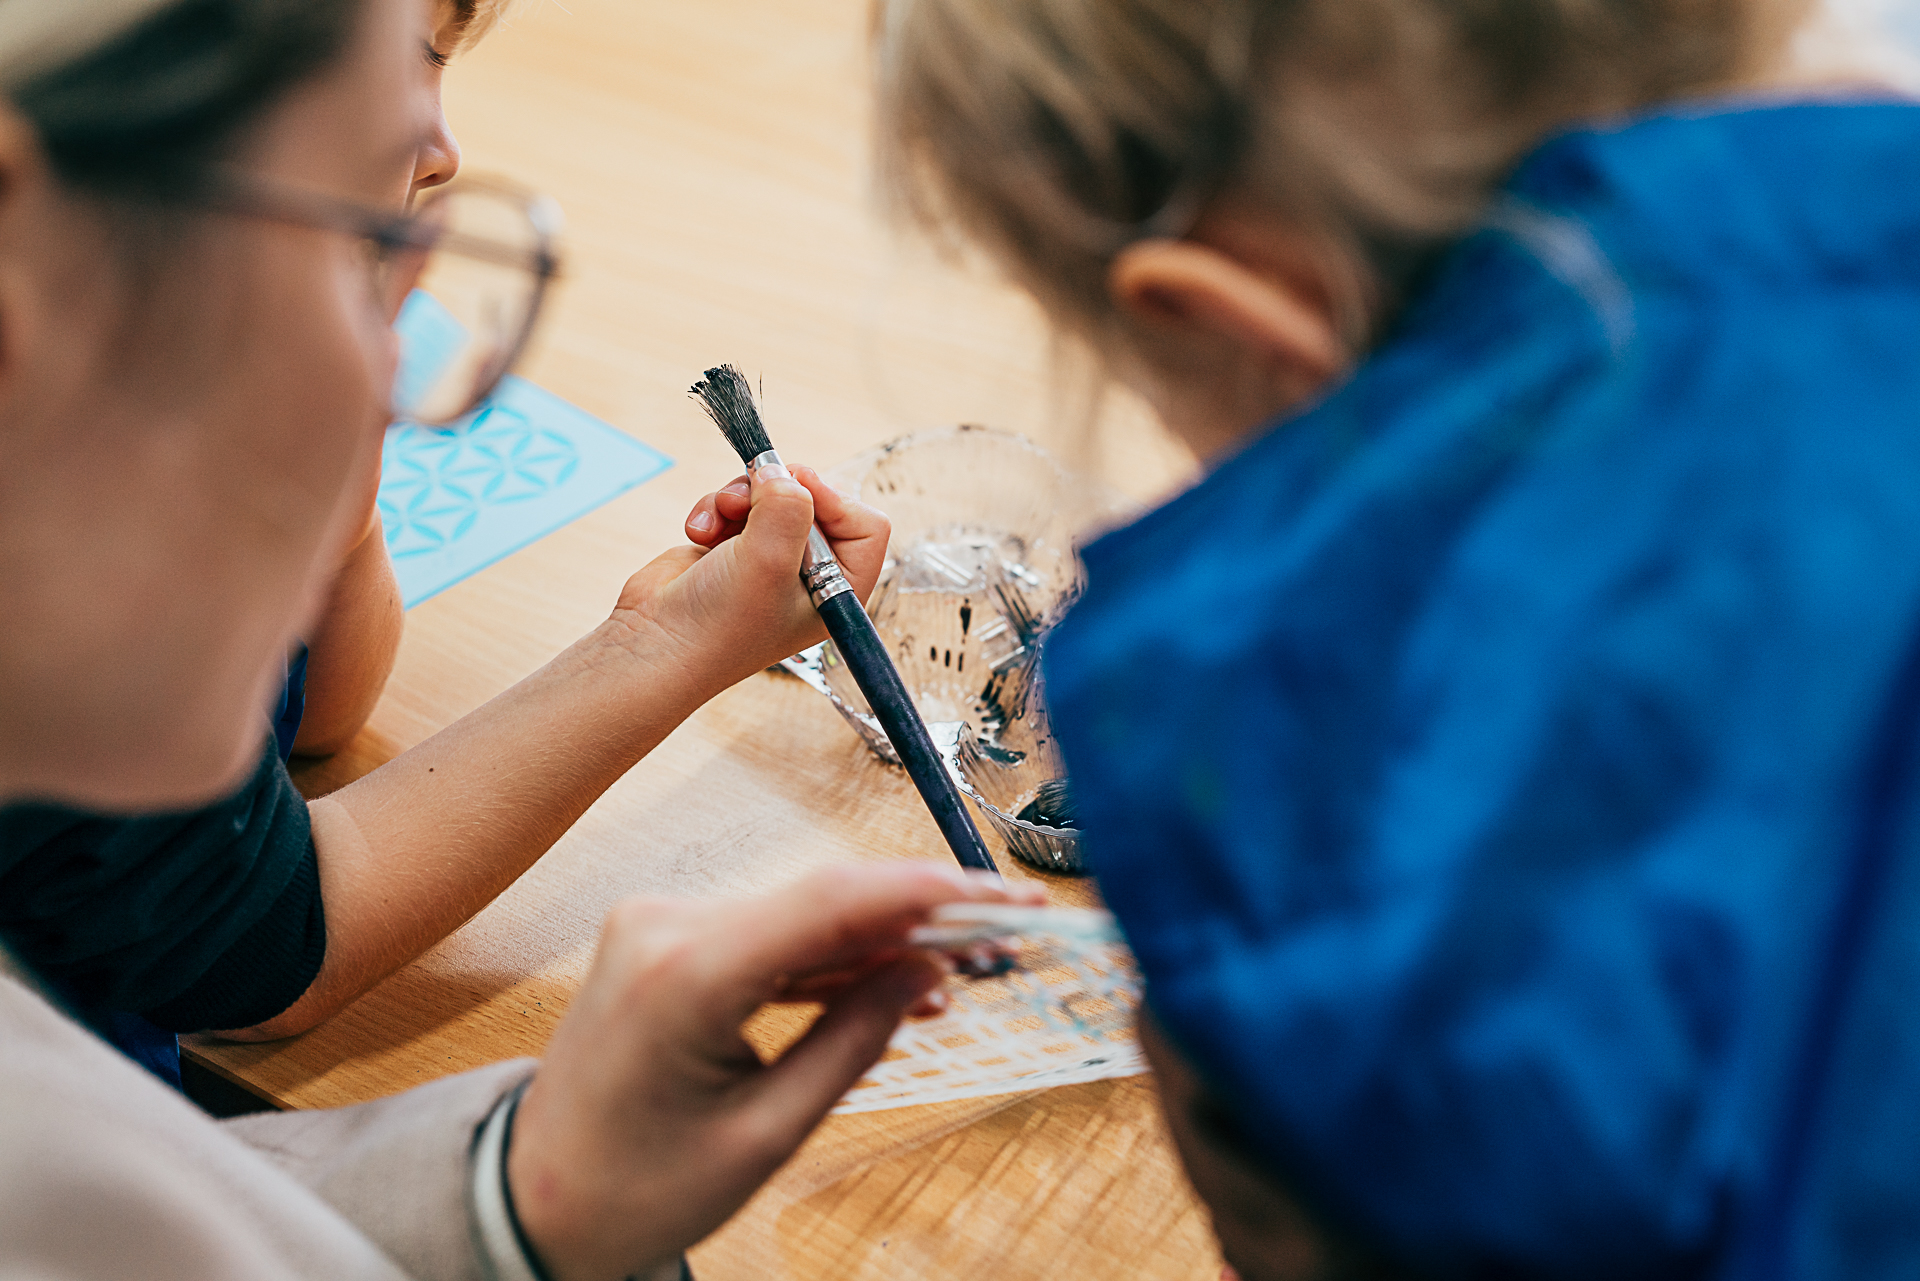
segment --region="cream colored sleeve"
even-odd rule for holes
[[[66,1018],[24,983],[0,976],[0,1190],[0,1277],[57,1277],[67,1281],[137,1277],[154,1281],[407,1281],[397,1256],[417,1257],[421,1248],[441,1248],[442,1229],[425,1225],[449,1214],[464,1227],[467,1217],[456,1167],[452,1190],[428,1179],[416,1187],[385,1183],[382,1194],[404,1204],[381,1216],[380,1228],[393,1234],[405,1224],[428,1239],[412,1244],[390,1236],[385,1249],[334,1206],[155,1078]],[[430,1108],[439,1125],[395,1117],[388,1120],[434,1150],[461,1149],[454,1099],[442,1096]],[[435,1165],[425,1153],[404,1164],[364,1134],[358,1147],[369,1178],[402,1178]],[[421,1275],[434,1278],[478,1277],[477,1257],[470,1243],[458,1242],[438,1265]],[[291,1114],[256,1127],[257,1135],[305,1147],[321,1134]],[[307,1171],[339,1177],[352,1161],[310,1159]],[[472,1111],[483,1115],[486,1101],[475,1099]]]
[[[473,1196],[473,1159],[482,1128],[501,1099],[532,1074],[534,1060],[516,1060],[433,1082],[385,1099],[344,1109],[257,1114],[222,1123],[226,1129],[322,1198],[418,1281],[485,1281],[511,1273],[518,1257],[487,1259]]]

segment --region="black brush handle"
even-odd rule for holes
[[[874,625],[854,593],[846,590],[817,605],[832,639],[957,860],[963,866],[997,873],[997,868]]]

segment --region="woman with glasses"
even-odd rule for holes
[[[173,1085],[181,1083],[176,1031],[215,1026],[248,1027],[293,1005],[318,973],[326,944],[316,848],[306,810],[284,768],[289,755],[330,755],[358,733],[383,689],[398,649],[404,616],[375,501],[378,457],[359,486],[364,513],[324,592],[322,605],[290,654],[258,765],[247,784],[213,804],[191,811],[128,817],[51,804],[15,806],[0,813],[0,926],[110,1041]],[[418,97],[428,128],[415,155],[407,187],[392,194],[395,211],[454,178],[460,158],[440,105],[440,79],[451,54],[476,42],[497,21],[503,0],[435,0],[430,31],[420,45]],[[183,878],[217,879],[229,873],[220,890],[158,911]],[[192,197],[200,199],[213,189],[207,174],[198,174]]]
[[[417,0],[0,0],[0,602],[0,806],[41,800],[122,813],[184,810],[229,793],[252,770],[284,657],[365,514],[364,485],[391,408],[394,305],[417,285],[436,291],[469,337],[449,359],[442,408],[458,414],[486,392],[523,339],[550,261],[533,203],[495,193],[448,194],[401,217],[394,198],[432,125],[418,109],[418,48],[430,15]],[[8,924],[0,967],[0,1274],[68,1277],[599,1278],[674,1276],[681,1251],[726,1219],[877,1057],[903,1012],[928,1002],[947,969],[905,939],[942,902],[1008,900],[1008,892],[936,865],[892,865],[824,876],[755,901],[628,901],[610,913],[593,966],[541,1064],[500,1064],[353,1110],[254,1117],[220,1126],[74,1024],[13,945],[52,945]],[[819,625],[795,572],[816,515],[864,590],[878,571],[886,525],[805,478],[756,480],[743,504],[705,499],[693,518],[743,514],[745,527],[710,551],[670,551],[633,577],[609,623],[493,704],[312,814],[327,946],[306,1012],[336,1004],[481,906],[607,782],[710,694],[816,637]],[[177,868],[156,857],[139,874],[167,885],[150,917],[193,908],[209,933],[228,930],[218,904],[254,867]],[[759,1003],[792,986],[825,1003],[821,1020],[776,1063],[763,1065],[738,1032]],[[165,952],[155,933],[129,933],[128,952]],[[68,868],[84,898],[86,857]]]
[[[325,757],[345,747],[366,723],[392,671],[404,625],[404,610],[375,499],[378,479],[377,469],[367,480],[363,532],[346,553],[325,594],[324,604],[289,661],[289,678],[274,719],[275,745],[280,756]],[[434,0],[432,35],[421,43],[421,98],[434,123],[415,159],[407,197],[409,201],[452,180],[460,168],[460,151],[445,120],[440,100],[441,80],[452,56],[474,46],[495,25],[507,0]]]
[[[586,807],[707,697],[792,649],[790,618],[749,646],[732,636],[713,648],[734,658],[706,673],[706,661],[662,667],[651,614],[656,589],[689,561],[691,549],[636,576],[607,624],[494,702],[346,789],[308,806],[281,763],[293,745],[314,746],[300,721],[302,648],[279,700],[276,734],[259,727],[248,781],[207,806],[125,816],[46,797],[0,811],[0,928],[10,945],[105,1036],[172,1084],[180,1084],[176,1033],[217,1029],[243,1040],[290,1036],[324,1020],[483,908],[546,851]],[[432,376],[408,386],[400,410],[416,422],[450,423],[472,411],[519,354],[557,267],[554,214],[544,202],[499,183],[450,184],[458,158],[438,106],[438,74],[448,46],[481,30],[493,12],[441,2],[415,78],[425,136],[382,199],[342,199],[297,166],[271,177],[204,160],[175,171],[119,174],[91,156],[103,184],[129,184],[143,214],[177,223],[274,226],[347,244],[360,263],[374,313],[391,319],[411,294],[438,318]],[[300,632],[313,642],[310,697],[323,703],[326,738],[359,728],[390,668],[400,629],[399,605],[372,500],[379,470],[377,442],[356,458],[346,484],[352,529],[316,620]],[[862,568],[876,568],[887,538],[885,519],[816,485],[823,515]],[[45,100],[56,142],[69,127],[58,112],[93,106],[83,84],[54,83],[27,91],[28,109]],[[742,630],[774,623],[742,614]]]

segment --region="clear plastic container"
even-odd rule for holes
[[[890,552],[867,609],[922,714],[949,749],[949,768],[1018,858],[1053,872],[1079,872],[1078,832],[1026,824],[1013,815],[1059,767],[1037,682],[1039,639],[1077,595],[1082,579],[1074,545],[1087,531],[1125,514],[1117,498],[1070,473],[1023,436],[962,425],[904,437],[861,456],[829,476],[834,485],[887,513],[893,524]],[[829,642],[785,664],[824,693],[878,756],[895,764],[897,759],[844,662]]]

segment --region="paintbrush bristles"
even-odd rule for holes
[[[692,386],[689,393],[700,402],[741,458],[747,464],[773,448],[753,398],[751,387],[735,366],[723,365],[707,370],[703,379]]]

